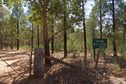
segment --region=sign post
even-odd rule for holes
[[[93,38],[92,42],[92,46],[94,50],[94,60],[96,63],[96,67],[98,63],[98,56],[96,58],[96,49],[98,49],[98,54],[99,56],[99,49],[106,49],[107,47],[107,39],[94,38]]]
[[[95,38],[94,37],[93,42],[92,46],[93,44],[93,49],[101,48],[105,48],[103,49],[107,48],[107,39],[103,39]]]
[[[94,61],[96,61],[96,52],[94,48]]]

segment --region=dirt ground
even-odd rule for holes
[[[63,59],[63,61],[77,66],[79,67],[69,67],[58,63],[51,66],[49,70],[45,73],[43,78],[36,79],[32,78],[29,78],[29,56],[26,54],[14,54],[17,53],[24,53],[24,52],[29,54],[30,52],[22,50],[3,50],[1,51],[0,52],[0,58],[3,58],[1,59],[0,60],[0,84],[126,84],[126,68],[121,69],[121,71],[114,70],[114,65],[113,63],[109,63],[105,64],[103,63],[105,62],[101,61],[99,63],[98,69],[94,69],[94,64],[93,60],[88,60],[88,67],[86,68],[84,68],[83,61],[83,56],[79,56],[72,58],[74,57],[68,56],[68,57]],[[62,53],[58,53],[54,54],[54,56],[59,59],[63,56]]]
[[[12,83],[18,78],[22,79],[23,78],[19,75],[25,76],[23,77],[27,77],[28,75],[29,63],[28,59],[29,61],[29,56],[25,54],[21,54],[17,55],[14,53],[21,53],[25,51],[21,50],[20,51],[12,50],[14,51],[10,50],[4,50],[0,51],[0,59],[1,57],[0,62],[0,84],[14,84],[16,83]]]

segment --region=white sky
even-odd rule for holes
[[[94,1],[92,0],[87,0],[87,2],[85,6],[85,8],[86,18],[88,18],[91,11],[94,4]]]
[[[87,19],[88,18],[93,6],[91,5],[95,5],[94,4],[93,0],[87,0],[87,2],[85,6],[85,11]],[[26,13],[28,9],[27,7],[24,7],[24,12]]]
[[[92,0],[87,0],[87,2],[85,6],[85,8],[86,18],[88,18],[91,11],[94,5],[94,1]],[[126,0],[123,1],[126,3]]]
[[[87,2],[85,6],[85,8],[86,18],[88,18],[93,6],[94,6],[94,1],[92,0],[87,0]],[[24,12],[25,12],[29,9],[27,7],[24,7]],[[123,1],[126,2],[126,0]]]

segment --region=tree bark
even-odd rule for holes
[[[123,32],[123,38],[125,42],[126,40],[126,29],[124,29]]]
[[[46,17],[46,11],[49,0],[47,0],[44,2],[43,11],[42,17],[44,18],[42,18],[43,22],[43,30],[44,44],[45,56],[50,57],[49,45],[48,32],[47,22]],[[45,65],[47,65],[47,66],[51,64],[51,60],[46,58],[45,59]]]
[[[32,65],[32,53],[34,45],[33,41],[34,37],[34,27],[32,22],[31,34],[31,56],[29,56],[29,70],[30,68],[29,73],[29,77],[31,77]]]
[[[97,54],[97,58],[95,62],[95,67],[97,70],[98,64],[99,57],[100,53],[100,50],[98,48],[97,52],[98,50]]]
[[[67,57],[67,33],[66,29],[67,31],[66,27],[67,23],[66,25],[66,8],[65,4],[66,6],[66,1],[64,0],[64,57]]]
[[[100,38],[102,38],[102,13],[101,4],[101,0],[100,1],[100,8],[99,6],[100,14]]]
[[[48,31],[47,25],[46,14],[47,10],[47,6],[49,2],[49,0],[45,0],[43,4],[43,8],[42,6],[43,10],[41,10],[41,9],[37,2],[35,1],[37,0],[34,0],[34,4],[36,8],[37,8],[39,12],[42,17],[43,30],[43,34],[44,44],[45,56],[50,57],[49,44]],[[51,60],[46,58],[45,59],[45,66],[51,65]]]
[[[29,73],[29,77],[31,77],[32,69],[32,54],[34,45],[33,41],[34,37],[34,27],[32,22],[31,35],[31,54],[30,52],[31,56],[29,56],[29,70],[30,68]]]
[[[13,40],[14,36],[13,31],[12,29],[12,33],[11,44],[11,50],[13,50]]]
[[[115,31],[115,28],[116,30],[115,25],[115,9],[114,0],[112,0],[112,11],[113,15],[112,13],[113,23],[113,27],[112,25],[113,29],[113,56],[117,57],[117,51],[116,46],[115,33],[114,35]]]
[[[34,44],[34,40],[33,42],[34,36],[34,28],[33,23],[32,23],[31,36],[31,50],[33,50]]]
[[[3,44],[2,39],[3,41],[2,36],[2,28],[0,26],[0,49],[3,49]]]
[[[19,21],[17,21],[17,50],[19,50]]]
[[[95,27],[93,25],[93,28],[92,37],[95,38]]]
[[[53,37],[54,31],[54,19],[52,14],[52,38],[51,45],[52,55],[54,52],[54,35]]]
[[[85,10],[84,5],[85,7],[84,2],[83,0],[82,1],[82,5],[83,11],[82,9],[83,17],[83,26],[84,38],[84,55],[85,53],[84,59],[84,63],[86,67],[87,64],[87,52],[86,39],[86,32],[85,19]]]
[[[40,44],[39,41],[40,43],[39,36],[39,25],[37,25],[37,41],[38,49]]]

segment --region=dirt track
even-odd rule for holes
[[[16,53],[20,53],[24,52],[23,50],[17,51],[11,51],[3,50],[5,51],[0,51],[0,57],[4,60],[10,65],[19,73],[26,78],[23,78],[13,70],[4,62],[0,60],[0,84],[78,84],[97,84],[95,83],[102,84],[117,84],[121,83],[122,84],[126,84],[126,75],[122,76],[123,75],[113,76],[115,75],[111,72],[114,70],[109,69],[109,66],[111,67],[113,67],[109,65],[108,67],[107,69],[109,73],[105,75],[105,76],[101,74],[104,70],[104,66],[98,68],[101,73],[100,73],[92,67],[90,67],[86,69],[76,68],[68,67],[64,65],[60,64],[56,64],[51,67],[48,72],[46,72],[43,79],[30,79],[28,78],[29,74],[29,56],[24,54],[13,54]],[[64,61],[81,67],[83,57],[78,57],[74,58],[68,57],[63,60]],[[91,65],[93,64],[92,62]],[[58,56],[57,54],[56,56]],[[125,69],[124,71],[126,71]]]
[[[29,57],[28,56],[23,54],[17,55],[14,54],[16,53],[20,53],[25,52],[21,50],[19,51],[13,51],[9,50],[11,51],[5,50],[2,51],[0,51],[0,58],[3,58],[1,59],[3,60],[0,59],[0,84],[5,84],[3,83],[8,84],[12,84],[13,83],[15,79],[20,78],[20,79],[22,78],[18,75],[20,74],[27,77],[28,75],[28,63]],[[17,72],[14,71],[15,69],[16,71]],[[18,71],[19,74],[17,74]],[[9,64],[6,64],[7,63]]]

